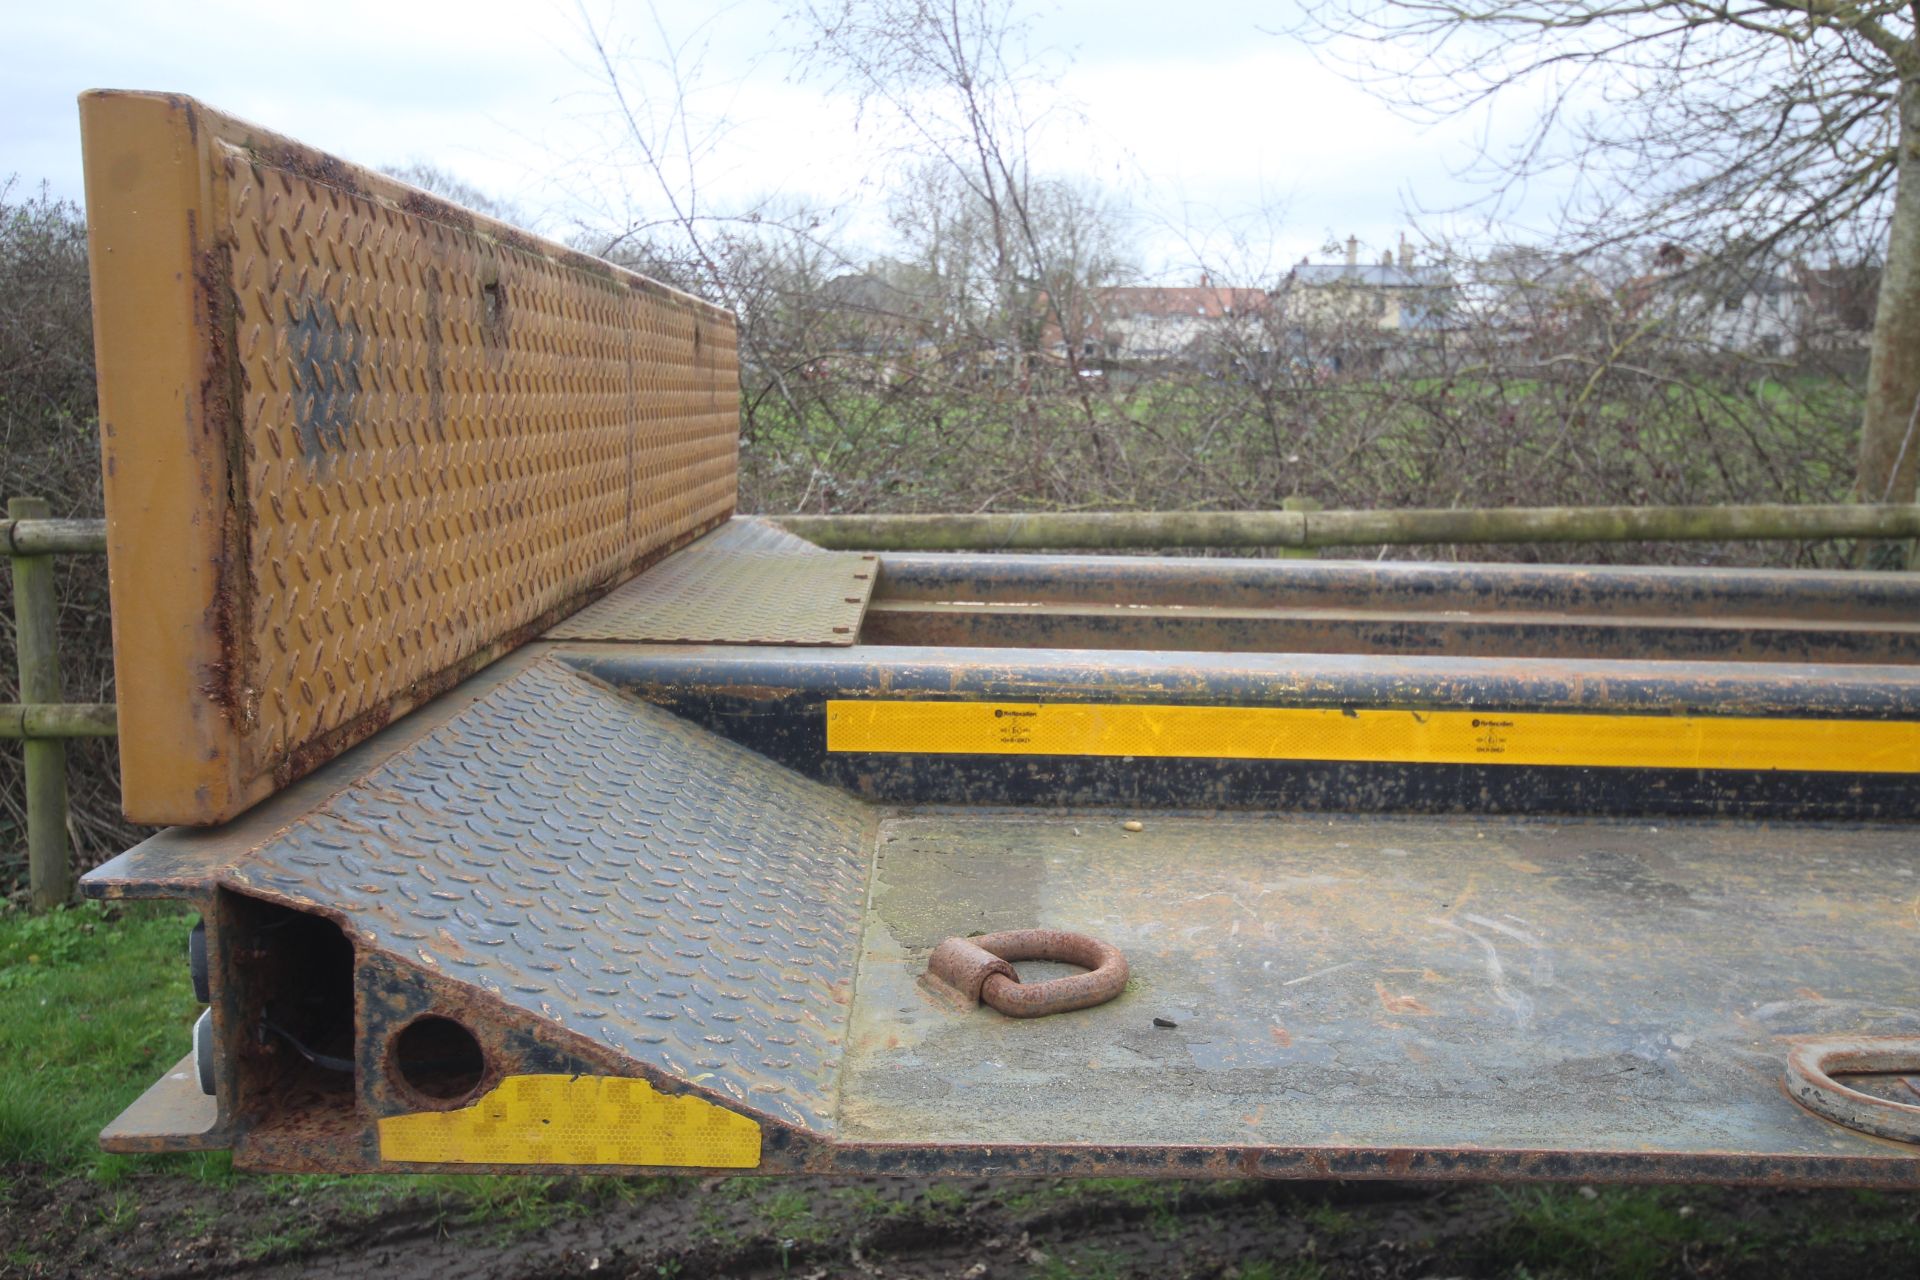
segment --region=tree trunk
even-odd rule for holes
[[[1857,497],[1862,502],[1914,503],[1917,477],[1920,473],[1920,359],[1920,79],[1909,77],[1902,84],[1897,184],[1885,265],[1879,287],[1858,466]]]

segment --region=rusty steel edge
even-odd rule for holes
[[[842,1141],[809,1133],[757,1112],[747,1112],[763,1126],[762,1160],[754,1169],[580,1164],[421,1163],[380,1159],[375,1117],[394,1112],[391,1084],[365,1113],[301,1109],[304,1099],[296,1092],[273,1114],[254,1118],[234,1115],[235,1072],[222,1068],[220,1121],[202,1134],[154,1134],[109,1143],[109,1149],[132,1154],[232,1148],[236,1168],[259,1173],[445,1173],[636,1174],[867,1177],[1150,1177],[1216,1179],[1685,1183],[1789,1187],[1854,1187],[1893,1190],[1920,1190],[1920,1152],[1910,1144],[1849,1134],[1849,1152],[1829,1156],[1793,1154],[1452,1146],[1008,1144]],[[690,1091],[686,1083],[639,1071],[587,1037],[552,1027],[515,1028],[483,1021],[478,1025],[491,1054],[510,1042],[523,1062],[530,1056],[549,1070],[602,1073],[640,1079],[668,1092]],[[404,1008],[470,1017],[485,1012],[482,994],[453,991],[452,984],[431,980]],[[371,1010],[387,1002],[368,988],[362,1002]],[[381,961],[374,969],[393,975],[393,965]]]
[[[1144,1177],[1197,1179],[1484,1181],[1664,1184],[1701,1183],[1792,1188],[1841,1187],[1910,1191],[1920,1188],[1920,1159],[1891,1142],[1876,1156],[1773,1156],[1635,1151],[1491,1150],[1468,1148],[999,1145],[824,1142],[769,1132],[759,1168],[709,1170],[639,1166],[473,1164],[456,1166],[459,1173],[628,1174],[867,1177]],[[236,1154],[235,1167],[258,1173],[386,1172],[446,1173],[450,1166],[373,1161],[350,1165],[317,1157],[301,1159],[288,1157],[265,1163]]]
[[[833,696],[1013,700],[1133,701],[1196,705],[1386,705],[1418,708],[1499,704],[1540,711],[1657,712],[1684,706],[1700,714],[1920,720],[1920,666],[1859,664],[1774,664],[1384,655],[1292,654],[865,646],[803,650],[755,645],[630,645],[578,642],[554,647],[555,656],[584,673],[658,702],[736,690],[762,701]]]

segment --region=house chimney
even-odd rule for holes
[[[1346,266],[1356,266],[1358,261],[1358,252],[1359,244],[1357,237],[1350,235],[1346,243]]]
[[[1403,232],[1400,236],[1398,249],[1399,265],[1402,270],[1410,270],[1413,264],[1413,248]]]

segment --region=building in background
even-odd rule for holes
[[[1346,262],[1321,265],[1304,260],[1289,271],[1279,290],[1289,326],[1311,330],[1353,329],[1410,333],[1444,327],[1453,301],[1454,281],[1446,268],[1415,265],[1413,248],[1402,236],[1397,253],[1383,253],[1379,263],[1359,262],[1359,241],[1351,235],[1346,243]]]

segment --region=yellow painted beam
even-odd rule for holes
[[[1355,761],[1388,763],[1901,773],[1920,773],[1920,722],[1843,719],[1779,719],[1640,714],[1599,714],[1494,710],[1430,711],[1389,708],[1294,708],[1075,703],[944,702],[895,700],[830,700],[827,704],[827,748],[835,753],[960,754]]]

